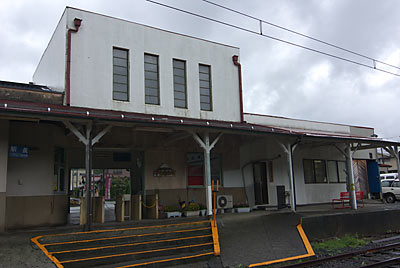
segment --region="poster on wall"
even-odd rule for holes
[[[112,178],[112,174],[105,174],[105,200],[110,200],[110,193]]]
[[[16,145],[10,145],[9,152],[9,157],[12,158],[28,158],[29,154],[29,147]]]

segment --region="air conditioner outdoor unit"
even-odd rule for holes
[[[217,198],[217,208],[220,209],[233,208],[233,200],[232,195],[218,195]]]

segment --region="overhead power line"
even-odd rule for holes
[[[145,0],[145,1],[165,7],[174,10],[194,16],[207,20],[227,26],[243,31],[254,34],[287,44],[320,54],[334,58],[351,63],[371,69],[372,69],[389,74],[400,77],[400,74],[398,74],[382,69],[376,67],[375,64],[372,66],[352,60],[315,49],[298,44],[272,36],[262,33],[262,31],[259,32],[229,23],[208,17],[192,12],[175,7],[166,4],[151,0]]]
[[[323,44],[343,51],[362,57],[370,60],[374,63],[377,62],[393,68],[400,69],[400,67],[387,63],[371,57],[362,54],[342,47],[313,37],[293,30],[264,20],[250,15],[239,11],[219,4],[208,0],[201,0],[203,1],[210,4],[221,8],[252,19],[260,22],[289,32],[309,39]]]

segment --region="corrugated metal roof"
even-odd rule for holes
[[[42,85],[37,85],[28,83],[21,83],[17,82],[5,81],[0,80],[0,87],[6,88],[19,89],[24,90],[39,91],[52,92],[57,93],[46,86]]]

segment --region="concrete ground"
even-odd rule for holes
[[[285,209],[280,211],[257,211],[249,213],[235,214],[227,213],[218,215],[218,223],[220,236],[221,252],[222,252],[221,259],[224,266],[237,267],[237,264],[248,264],[283,257],[280,253],[289,255],[298,254],[291,248],[278,248],[271,256],[256,254],[253,248],[264,251],[271,249],[270,242],[280,237],[290,243],[291,237],[296,235],[293,233],[278,233],[272,235],[268,230],[270,225],[278,229],[283,227],[282,223],[279,219],[291,214],[289,210]],[[11,268],[16,267],[20,268],[37,267],[55,267],[39,248],[30,241],[30,238],[40,235],[52,233],[60,233],[82,230],[76,226],[66,226],[28,230],[10,231],[0,235],[0,268]],[[298,215],[295,217],[313,217],[346,214],[369,213],[400,210],[400,201],[393,204],[384,204],[381,202],[367,200],[365,207],[355,211],[348,209],[332,209],[330,204],[312,206],[298,207]],[[221,264],[221,260],[216,258],[209,263],[204,262],[195,264],[185,265],[184,267],[194,268],[217,267]],[[122,227],[131,224],[139,224],[136,222],[125,222],[124,225],[118,224],[114,226]],[[103,228],[110,228],[115,225],[109,223]],[[292,223],[298,221],[294,217]],[[151,221],[143,221],[150,225]]]
[[[41,232],[35,232],[28,231],[24,232],[14,232],[0,235],[0,268],[12,268],[16,267],[26,268],[30,267],[45,268],[54,268],[55,266],[44,254],[37,246],[30,242],[30,238],[41,234]]]

